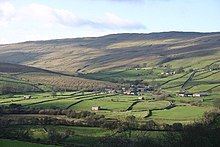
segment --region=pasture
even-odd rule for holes
[[[49,92],[18,94],[11,97],[0,96],[0,106],[8,106],[11,104],[21,104],[21,107],[42,108],[40,109],[55,108],[63,109],[82,110],[91,111],[105,116],[107,118],[123,120],[128,116],[134,115],[138,121],[147,121],[150,119],[160,122],[164,122],[173,123],[177,121],[180,122],[192,122],[195,120],[200,118],[203,114],[205,112],[211,109],[212,105],[212,101],[208,100],[215,97],[214,95],[205,98],[205,101],[200,103],[206,107],[191,106],[189,103],[193,101],[200,101],[204,98],[192,98],[174,97],[169,100],[173,100],[176,105],[188,105],[186,106],[178,106],[173,108],[169,110],[163,110],[153,111],[151,118],[145,118],[148,114],[150,109],[161,109],[167,107],[169,104],[169,102],[165,100],[155,100],[153,101],[147,98],[151,98],[151,95],[147,94],[147,92],[145,96],[146,100],[137,100],[138,96],[134,96],[118,94],[108,94],[88,92],[83,93],[79,91],[74,91],[72,92],[65,92],[61,94],[59,92],[56,96],[52,96],[50,92]],[[94,106],[99,106],[102,108],[97,111],[93,111],[90,109]],[[22,97],[25,95],[31,95],[32,99],[26,100]],[[127,109],[131,106],[131,110]],[[133,105],[136,101],[137,103]]]
[[[171,123],[176,122],[187,123],[191,123],[200,119],[201,119],[204,112],[212,110],[209,108],[207,108],[195,106],[178,106],[168,110],[163,110],[153,111],[153,113],[151,117],[149,117],[149,118],[161,123]]]
[[[14,140],[4,139],[0,139],[0,146],[3,147],[16,147],[14,146],[19,147],[59,147],[55,145],[48,145],[33,143],[21,141]]]

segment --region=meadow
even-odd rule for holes
[[[141,122],[146,121],[153,119],[155,121],[159,123],[166,123],[166,122],[171,124],[175,122],[181,122],[185,123],[192,122],[202,117],[205,112],[213,109],[213,102],[209,100],[217,96],[210,96],[204,99],[206,100],[202,102],[200,101],[204,98],[191,98],[177,97],[166,100],[155,100],[153,101],[149,99],[143,100],[138,100],[138,96],[120,95],[109,94],[97,93],[88,92],[83,94],[79,91],[72,92],[68,92],[60,94],[59,93],[55,96],[51,96],[51,93],[47,92],[35,93],[18,94],[10,98],[5,98],[4,96],[0,96],[0,106],[10,106],[10,104],[21,104],[21,107],[26,108],[30,107],[31,108],[49,109],[53,108],[60,109],[84,110],[94,112],[98,114],[103,115],[107,118],[125,120],[127,116],[135,116],[137,120]],[[152,111],[152,116],[145,118],[149,115],[149,110],[156,109],[162,109],[168,106],[169,104],[168,100],[170,101],[174,101],[175,107],[168,110],[158,110]],[[200,103],[204,106],[191,106],[190,103],[195,101]],[[93,111],[90,109],[94,106],[99,106],[102,108],[97,111]],[[31,95],[32,99],[26,100],[22,97],[25,95]],[[127,109],[132,105],[131,111]],[[134,105],[133,104],[134,102],[138,102]],[[150,96],[147,98],[151,98]]]
[[[48,145],[33,143],[22,141],[14,140],[4,139],[0,139],[0,146],[5,147],[16,147],[14,146],[19,147],[31,147],[29,146],[34,147],[59,147],[55,145]]]

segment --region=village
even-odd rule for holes
[[[127,95],[134,95],[141,96],[143,92],[152,91],[154,90],[154,88],[150,86],[138,85],[131,85],[131,86],[127,88],[125,87],[120,88],[122,89],[117,89],[117,90],[113,88],[105,88],[104,93],[115,94],[115,93]]]

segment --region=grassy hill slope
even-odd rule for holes
[[[116,67],[126,67],[144,64],[148,66],[170,62],[173,66],[179,65],[179,63],[183,63],[187,66],[189,66],[203,62],[209,62],[219,58],[220,54],[220,33],[204,33],[182,32],[165,32],[163,33],[137,34],[117,34],[100,37],[88,38],[65,39],[42,41],[34,41],[4,45],[0,45],[0,62],[15,63],[34,66],[49,70],[69,73],[82,72],[93,72]]]
[[[66,89],[67,90],[78,90],[76,89],[85,90],[92,90],[96,89],[96,90],[105,88],[106,87],[116,87],[120,85],[118,84],[113,83],[109,82],[105,82],[96,80],[90,80],[72,76],[72,75],[65,74],[42,69],[28,66],[15,64],[7,63],[0,63],[0,94],[4,94],[11,93],[22,92],[47,91],[53,89],[62,90]]]

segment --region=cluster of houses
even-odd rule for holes
[[[185,97],[200,97],[207,96],[207,93],[192,93],[184,92],[180,92],[176,94],[178,95],[176,96]]]
[[[149,91],[153,91],[153,87],[149,86],[139,85],[132,85],[128,88],[122,87],[121,89],[117,90],[116,90],[112,88],[105,88],[105,93],[115,94],[116,93],[128,95],[141,95],[142,92]]]

